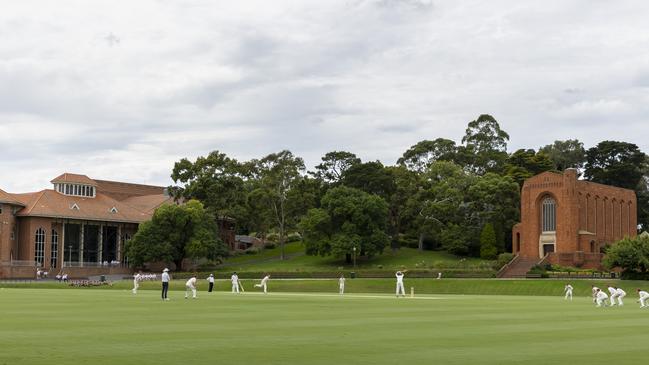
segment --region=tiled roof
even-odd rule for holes
[[[136,196],[140,196],[163,195],[165,191],[164,187],[148,185],[101,180],[96,180],[98,193],[100,192],[110,196],[115,199],[121,201]]]
[[[75,219],[80,219],[102,221],[127,222],[138,223],[150,219],[151,214],[115,200],[103,194],[98,193],[95,198],[68,196],[59,193],[53,190],[48,189],[37,193],[25,194],[21,194],[25,200],[26,206],[17,213],[17,216],[32,216]],[[72,209],[76,205],[80,209]],[[114,207],[117,211],[112,211]]]
[[[0,203],[10,204],[17,205],[24,205],[22,206],[26,205],[24,204],[13,195],[15,194],[10,194],[0,189]]]
[[[0,189],[0,203],[19,205],[25,207],[18,211],[16,215],[24,217],[29,216],[57,218],[78,219],[100,221],[125,222],[138,223],[150,219],[156,209],[166,203],[173,203],[173,199],[165,194],[165,187],[100,180],[93,180],[84,175],[65,173],[52,180],[52,183],[73,183],[91,185],[96,187],[96,197],[70,196],[48,189],[37,192],[18,194],[6,193]]]
[[[155,210],[163,204],[168,203],[170,204],[174,202],[173,198],[171,197],[160,194],[152,195],[132,197],[124,200],[121,202],[130,206],[151,215],[153,214]]]
[[[85,175],[64,173],[50,181],[53,183],[75,183],[89,185],[93,186],[97,186],[96,182]]]

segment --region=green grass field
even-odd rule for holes
[[[304,255],[304,246],[300,243],[291,243],[286,245],[285,251],[289,258],[283,261],[279,261],[280,253],[280,248],[267,249],[255,255],[240,255],[228,258],[224,262],[225,266],[217,271],[228,271],[232,270],[243,271],[321,271],[352,270],[354,266],[339,258]],[[404,267],[411,269],[419,268],[423,269],[430,268],[442,269],[447,268],[464,268],[468,269],[479,268],[491,268],[495,262],[476,258],[463,258],[439,251],[425,251],[404,247],[395,252],[387,248],[384,253],[369,260],[363,257],[357,259],[357,270],[374,270],[381,267],[387,270],[395,270]]]
[[[158,290],[141,290],[135,297],[128,289],[128,283],[121,283],[108,290],[69,289],[71,290],[0,288],[0,364],[373,364],[578,364],[582,363],[597,364],[646,362],[646,344],[649,339],[649,311],[638,308],[630,283],[623,282],[629,293],[625,307],[595,308],[584,292],[591,282],[576,283],[578,296],[570,303],[557,296],[497,295],[420,295],[413,298],[399,299],[384,294],[350,294],[343,297],[329,293],[293,293],[277,291],[314,285],[329,289],[331,281],[273,281],[269,296],[249,291],[241,295],[233,295],[222,291],[213,293],[200,292],[197,300],[184,300],[182,291],[170,291],[171,302],[161,302]],[[480,280],[468,281],[448,280],[449,287],[474,288],[482,282],[492,292],[498,287],[512,290],[521,283],[516,281]],[[389,282],[366,280],[348,284],[365,288],[376,285],[382,289],[392,288]],[[535,289],[562,287],[562,281],[528,281]],[[405,284],[413,283],[422,288],[423,282],[411,280]],[[158,283],[147,283],[144,287],[156,288]],[[220,282],[217,287],[224,289],[226,283]]]

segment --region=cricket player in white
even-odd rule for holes
[[[139,287],[139,282],[141,279],[141,275],[138,271],[138,273],[134,275],[133,286],[134,284],[132,291],[133,294],[137,294],[137,291]]]
[[[624,290],[620,288],[616,288],[616,296],[618,301],[618,305],[620,306],[624,306],[623,299],[627,294]]]
[[[611,306],[615,306],[616,304],[617,292],[616,288],[610,285],[607,288],[610,294],[610,304]]]
[[[637,291],[639,296],[639,300],[638,301],[641,305],[640,304],[640,308],[645,308],[649,307],[649,305],[647,305],[647,300],[649,300],[649,293],[646,291],[642,290],[638,288]]]
[[[399,297],[400,293],[405,297],[405,290],[403,280],[404,274],[408,271],[397,271],[395,275],[397,279],[396,288],[396,296]]]
[[[593,303],[596,303],[597,299],[596,299],[598,291],[600,291],[601,290],[597,287],[593,285],[592,288],[592,293]]]
[[[235,271],[231,277],[232,289],[232,293],[236,293],[239,294],[239,280],[238,276],[236,272]]]
[[[264,294],[267,294],[267,283],[270,278],[270,276],[268,273],[262,280],[260,284],[256,284],[253,286],[263,288]]]
[[[196,287],[196,277],[194,276],[192,276],[186,283],[185,299],[189,298],[188,297],[189,291],[191,290],[193,299],[196,299],[196,292],[197,294]]]
[[[608,296],[604,291],[598,289],[596,296],[596,299],[597,307],[602,307],[602,306],[606,307],[607,306],[607,302]]]
[[[344,294],[345,286],[345,280],[346,280],[343,274],[342,273],[339,279],[339,294],[342,295]]]
[[[569,283],[565,285],[564,290],[565,293],[564,300],[568,300],[568,298],[571,302],[573,298],[573,288]]]

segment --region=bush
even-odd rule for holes
[[[488,223],[484,227],[480,235],[480,257],[484,259],[489,259],[491,260],[496,259],[497,255],[498,249],[496,245],[496,236],[495,231],[492,224]]]
[[[277,247],[276,243],[271,241],[268,241],[264,243],[264,248],[267,249],[273,249]]]
[[[302,237],[298,232],[294,232],[287,235],[286,239],[286,243],[297,242],[302,241]]]
[[[502,267],[508,263],[514,258],[514,254],[510,253],[501,253],[499,256],[498,254],[497,263],[498,268]]]
[[[641,272],[629,270],[626,270],[621,273],[620,279],[625,280],[649,280],[649,272]]]
[[[269,241],[273,241],[275,242],[279,241],[279,234],[275,232],[270,232],[272,233],[268,233],[265,238]]]
[[[261,250],[259,248],[255,247],[252,247],[247,249],[243,252],[248,255],[253,255],[258,254]]]

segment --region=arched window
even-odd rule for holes
[[[58,233],[56,230],[52,230],[51,243],[51,258],[50,267],[52,268],[56,268],[57,266],[58,252]]]
[[[35,238],[35,259],[37,266],[42,267],[44,263],[45,240],[45,232],[41,227],[36,231]]]
[[[542,232],[556,232],[556,203],[554,199],[550,197],[546,197],[542,203]]]

